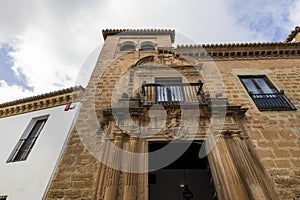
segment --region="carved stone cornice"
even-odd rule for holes
[[[207,99],[208,103],[207,115],[209,116],[214,115],[223,115],[230,116],[243,117],[247,111],[248,109],[241,106],[235,105],[229,105],[227,98],[220,97],[218,98],[209,98]]]
[[[300,32],[300,26],[296,26],[294,30],[292,31],[291,32],[287,38],[286,38],[285,42],[291,42],[296,35],[296,34]]]
[[[190,45],[182,45],[172,50],[179,56],[188,56],[196,58],[202,60],[230,60],[267,59],[273,59],[296,58],[300,58],[300,43],[294,42],[296,43],[277,42],[272,43],[256,43],[234,44],[224,44]]]
[[[172,43],[175,41],[175,30],[167,29],[104,29],[106,30],[102,30],[102,34],[105,41],[107,37],[107,36],[111,36],[119,34],[124,35],[170,35]]]
[[[79,101],[79,99],[80,93],[84,91],[84,89],[80,86],[78,87],[73,87],[44,94],[26,98],[9,102],[1,104],[0,105],[0,118],[3,118],[22,114],[39,110],[46,109],[54,107],[63,105],[69,103]]]

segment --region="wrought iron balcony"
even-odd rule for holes
[[[153,83],[143,83],[142,88],[142,94],[144,97],[142,101],[143,106],[149,106],[157,104],[164,106],[190,105],[206,105],[207,103],[203,90],[202,91],[203,83],[200,81],[196,83],[167,83],[163,84]]]
[[[280,111],[289,110],[296,110],[295,106],[291,103],[289,99],[284,95],[284,91],[280,91],[280,92],[271,93],[257,94],[249,93],[253,100],[256,105],[260,111],[267,111],[276,110]]]

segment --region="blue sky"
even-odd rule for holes
[[[20,84],[18,79],[11,68],[13,65],[13,58],[8,54],[13,51],[12,47],[6,44],[3,44],[0,48],[0,64],[1,62],[0,68],[1,72],[0,75],[0,79],[5,80],[9,83],[7,84]]]
[[[1,2],[0,13],[0,22],[1,26],[0,37],[0,103],[64,88],[75,85],[79,70],[87,57],[103,40],[101,34],[101,29],[112,28],[172,28],[195,43],[234,43],[257,42],[272,42],[283,41],[294,27],[300,25],[300,0],[287,0],[283,1],[275,0],[251,0],[247,1],[237,0],[220,0],[202,1],[196,0],[182,1],[154,0],[150,2],[143,0],[105,0],[75,1],[67,0],[63,1],[57,0],[30,0],[26,1],[6,0]]]
[[[14,52],[13,48],[8,44],[2,44],[0,48],[0,72],[1,70],[0,76],[0,80],[4,80],[7,84],[9,86],[17,85],[21,87],[24,90],[28,90],[33,92],[33,87],[29,87],[27,81],[26,76],[20,71],[19,71],[16,73],[12,68],[14,65],[14,59],[11,55],[10,57],[10,53]]]

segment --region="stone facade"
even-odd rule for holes
[[[89,83],[82,97],[82,106],[75,128],[70,137],[48,192],[46,199],[74,199],[135,200],[148,199],[148,173],[142,169],[148,168],[147,154],[136,159],[133,154],[124,154],[123,150],[127,152],[142,153],[148,152],[148,143],[155,141],[185,140],[206,141],[206,148],[218,199],[300,199],[300,172],[299,110],[283,111],[259,111],[240,80],[240,75],[266,75],[278,90],[282,90],[297,109],[300,105],[300,64],[299,43],[273,43],[264,45],[260,44],[180,47],[172,49],[171,45],[174,39],[174,32],[157,30],[129,30],[126,34],[116,35],[126,30],[107,30],[102,33],[106,40]],[[155,110],[155,106],[145,106],[145,95],[143,89],[144,83],[153,83],[156,78],[182,76],[182,83],[196,83],[200,80],[205,84],[195,100],[198,104],[164,105],[165,112],[161,111],[162,105]],[[131,40],[136,46],[136,51],[124,53],[120,51],[120,45]],[[148,40],[155,45],[155,51],[140,51],[141,44]]]

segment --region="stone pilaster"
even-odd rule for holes
[[[249,195],[251,199],[260,199],[262,200],[267,199],[271,199],[264,195],[264,193],[262,187],[259,182],[257,175],[257,174],[253,165],[253,162],[245,145],[242,141],[239,133],[232,133],[226,140],[226,144],[231,156],[234,158],[236,167],[238,172],[242,178],[243,183],[245,187],[248,191],[248,195]]]
[[[241,137],[241,131],[233,131],[225,131],[217,137],[216,145],[208,156],[211,168],[218,194],[219,199],[260,199],[264,200],[269,199],[278,199],[268,191],[268,187],[262,179],[266,179],[266,175],[261,172],[257,169],[255,158],[252,156],[248,146],[243,140],[248,138]],[[214,145],[213,140],[215,138],[211,138],[209,143]]]
[[[129,172],[127,173],[125,173],[125,177],[124,190],[123,200],[136,200],[137,198],[137,173],[135,173],[139,164],[137,161],[136,163],[133,155],[129,153],[128,159],[126,164],[128,165]],[[138,138],[134,137],[130,137],[128,151],[133,153],[137,153]]]
[[[218,200],[222,200],[241,199],[246,200],[250,199],[245,188],[243,184],[242,179],[237,171],[235,164],[234,158],[230,154],[230,152],[226,144],[226,138],[222,135],[217,136],[215,145],[212,150],[209,154],[208,157],[211,169],[215,184],[218,195]],[[215,138],[212,137],[208,139],[208,145],[213,145]]]
[[[110,145],[108,158],[110,159],[109,161],[111,166],[114,166],[114,168],[108,168],[106,174],[106,184],[105,191],[104,200],[116,200],[118,191],[120,175],[120,170],[118,170],[121,164],[122,160],[122,152],[119,150],[122,149],[125,134],[117,127],[116,126],[113,132],[114,136],[113,145]]]

